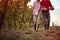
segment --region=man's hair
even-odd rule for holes
[[[36,0],[39,2],[41,0]]]
[[[43,1],[45,0],[41,0]]]
[[[43,1],[45,0],[41,0]],[[49,1],[50,0],[48,0],[48,1]]]

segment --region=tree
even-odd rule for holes
[[[29,0],[23,0],[25,1],[22,0],[24,7],[23,6],[23,10],[24,8],[23,13],[20,24],[20,28],[21,30],[22,21],[23,23],[25,12],[26,14],[26,9],[28,1],[31,1]]]
[[[5,15],[6,12],[7,10],[8,1],[10,0],[1,0],[1,2],[3,6],[2,5],[3,8],[3,10],[4,11],[0,12],[1,13],[0,22],[0,33],[1,31],[1,30],[3,22]]]

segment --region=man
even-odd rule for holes
[[[50,21],[50,14],[49,10],[54,10],[54,9],[50,1],[51,0],[42,0],[41,3],[41,8],[44,21],[44,26],[45,30],[48,30],[49,29]]]
[[[40,5],[40,0],[36,0],[33,4],[33,14],[34,24],[34,28],[36,32],[38,28],[39,26],[39,17],[40,19],[39,15]]]

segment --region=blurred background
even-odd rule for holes
[[[33,27],[33,17],[32,17],[32,11],[34,11],[32,10],[32,5],[33,5],[33,3],[35,0],[0,0],[0,23],[1,23],[1,25],[3,28],[7,28],[7,29],[17,29],[18,30],[18,29],[28,29],[29,27]],[[60,5],[59,4],[60,4],[60,1],[59,0],[50,0],[55,9],[56,10],[50,11],[51,14],[50,15],[51,15],[51,23],[50,23],[50,26],[53,26],[54,25],[54,26],[60,26]],[[42,17],[40,19],[42,20],[40,21],[40,26],[43,27],[43,18]],[[42,16],[42,15],[41,15]]]

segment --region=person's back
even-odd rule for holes
[[[42,0],[41,3],[41,8],[44,21],[44,26],[45,30],[48,30],[50,25],[50,15],[49,10],[54,10],[54,9],[50,1],[51,0]]]
[[[33,15],[38,15],[38,11],[40,8],[40,2],[39,2],[36,0],[33,4]]]
[[[40,0],[36,0],[33,4],[33,14],[34,26],[35,31],[37,31],[39,26],[40,16],[39,17],[40,13],[39,15],[40,5]]]
[[[40,2],[35,1],[34,4],[34,9],[39,10],[40,6]]]
[[[42,0],[41,2],[41,6],[45,7],[46,9],[47,10],[42,10],[42,12],[50,13],[49,12],[49,10],[53,10],[54,9],[50,1],[51,0]]]

